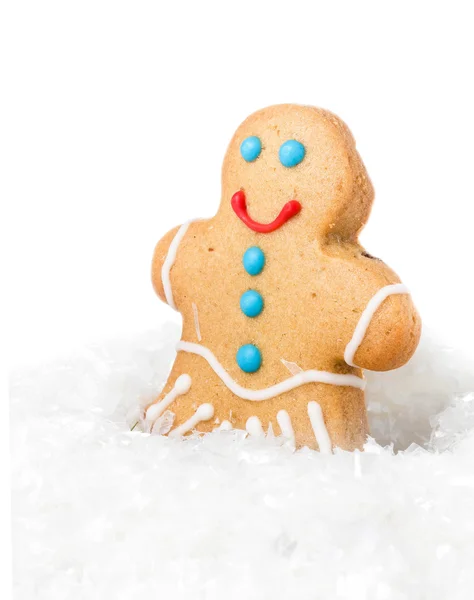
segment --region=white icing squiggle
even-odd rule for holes
[[[188,221],[182,225],[178,230],[169,247],[167,255],[163,263],[161,274],[163,287],[167,303],[175,310],[178,310],[174,302],[172,289],[170,279],[170,271],[175,261],[179,245],[187,231],[188,228],[192,221]]]
[[[314,401],[308,403],[307,409],[310,420],[320,452],[324,454],[332,454],[332,445],[324,421],[320,405]]]
[[[173,388],[161,401],[151,405],[146,412],[146,420],[149,421],[154,422],[178,396],[186,394],[190,389],[192,381],[190,375],[184,374],[179,376],[176,380]]]
[[[202,340],[200,328],[198,310],[196,305],[193,301],[192,306],[193,314],[196,333],[198,341]]]
[[[199,406],[194,415],[182,424],[169,433],[169,437],[175,438],[183,435],[191,430],[198,424],[203,421],[207,421],[214,416],[214,406],[208,403],[206,403]]]
[[[240,385],[230,376],[211,351],[207,348],[201,345],[190,342],[180,341],[176,347],[177,351],[183,351],[199,355],[206,360],[214,371],[230,391],[242,399],[253,401],[263,401],[284,393],[302,385],[314,382],[324,383],[332,385],[353,387],[364,390],[366,384],[364,380],[357,376],[350,374],[336,374],[325,371],[312,370],[304,371],[270,387],[257,390],[246,388]]]
[[[409,294],[408,288],[403,284],[391,284],[382,288],[371,298],[363,312],[356,327],[351,340],[347,345],[344,354],[344,359],[347,364],[351,366],[356,366],[353,362],[356,353],[363,340],[369,325],[375,313],[385,299],[391,295],[402,294]]]
[[[290,416],[286,410],[280,410],[277,414],[277,421],[279,426],[282,434],[294,447],[295,443],[295,436]]]
[[[260,420],[257,416],[250,416],[246,423],[246,431],[251,435],[257,437],[266,437]]]

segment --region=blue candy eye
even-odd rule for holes
[[[241,144],[240,149],[241,154],[245,161],[249,162],[253,162],[257,159],[261,152],[262,147],[261,142],[259,138],[255,136],[250,136],[244,140]]]
[[[288,140],[282,144],[279,150],[279,158],[282,165],[289,168],[293,167],[299,164],[303,159],[305,155],[305,147],[299,142],[295,140]]]

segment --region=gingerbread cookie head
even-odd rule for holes
[[[183,315],[183,329],[175,363],[162,394],[146,412],[146,427],[151,431],[176,436],[194,431],[207,432],[219,427],[246,429],[250,436],[276,435],[298,447],[306,445],[328,451],[335,446],[350,450],[362,447],[368,433],[362,369],[387,370],[403,365],[415,351],[420,333],[420,321],[406,287],[386,264],[370,256],[359,244],[356,236],[367,219],[373,199],[373,190],[348,128],[332,113],[311,107],[280,105],[261,110],[248,118],[236,131],[223,162],[221,203],[215,218],[183,224],[166,234],[156,247],[153,263],[153,282],[159,297]]]
[[[270,232],[297,215],[301,230],[310,236],[324,237],[332,234],[347,239],[354,238],[367,219],[373,199],[373,189],[363,164],[355,148],[354,139],[345,124],[333,114],[313,107],[292,105],[277,105],[258,111],[245,120],[233,136],[224,160],[222,176],[223,195],[219,212],[227,217],[231,208],[249,227],[258,232]]]

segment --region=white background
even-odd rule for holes
[[[312,104],[332,110],[349,124],[376,189],[376,205],[361,239],[370,252],[385,259],[410,287],[424,320],[458,344],[469,345],[474,329],[472,292],[472,256],[474,97],[472,86],[473,39],[469,3],[377,2],[238,2],[233,3],[95,2],[13,3],[6,17],[6,108],[7,146],[3,165],[7,178],[7,206],[10,214],[7,251],[10,275],[10,362],[35,361],[83,343],[119,333],[147,329],[176,316],[153,295],[148,272],[154,245],[167,230],[191,217],[213,215],[219,202],[221,161],[232,132],[250,112],[272,103],[291,102]]]

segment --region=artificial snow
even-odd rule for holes
[[[223,431],[182,441],[131,431],[137,408],[155,398],[167,375],[179,331],[170,325],[161,330],[85,349],[69,359],[45,366],[17,370],[11,377],[12,486],[15,600],[125,600],[151,598],[207,600],[325,600],[340,599],[363,600],[471,600],[474,595],[474,398],[474,373],[461,357],[425,335],[414,359],[405,367],[393,373],[368,373],[367,401],[373,435],[362,452],[325,455],[306,449],[294,453],[274,440],[246,439],[244,432]]]

